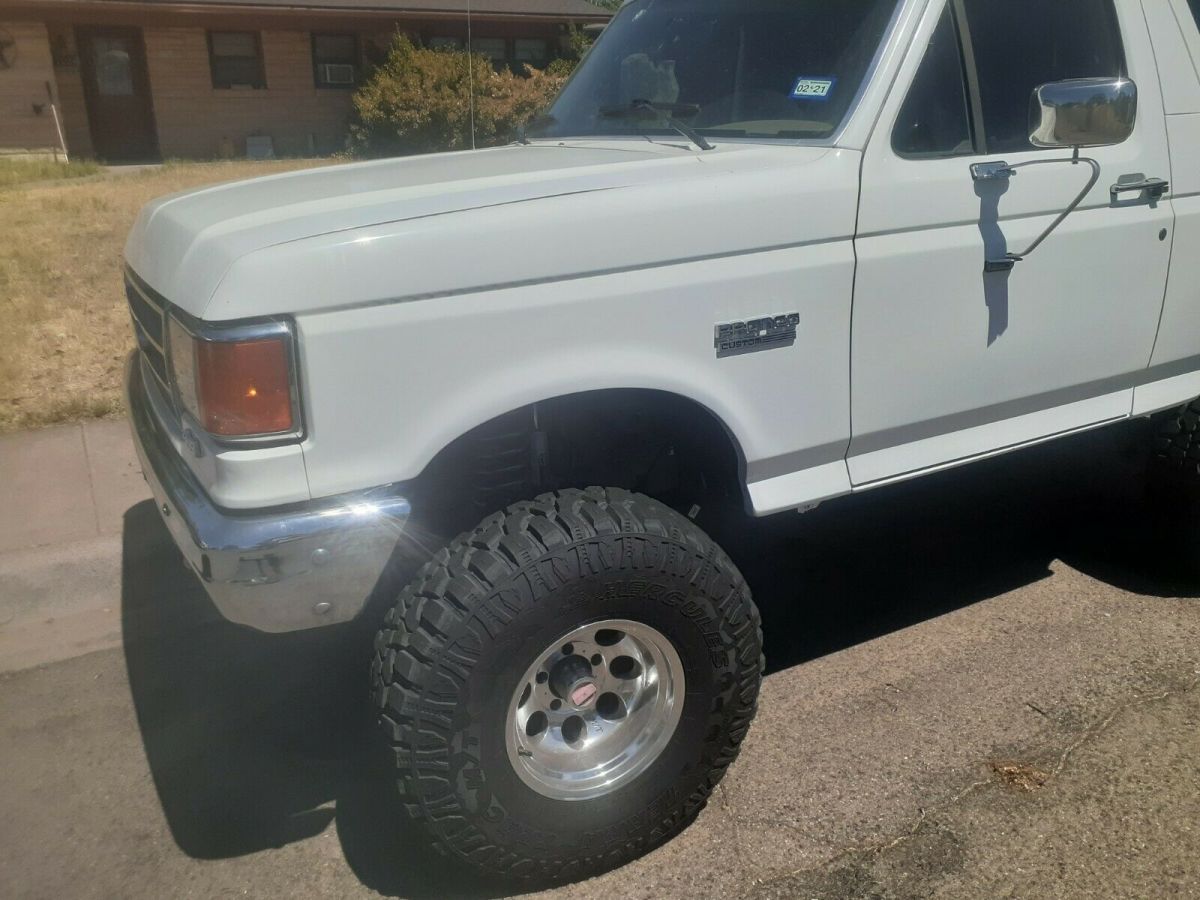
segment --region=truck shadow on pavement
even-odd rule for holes
[[[149,766],[172,835],[182,851],[198,860],[235,857],[311,838],[334,823],[347,862],[363,884],[382,893],[410,896],[496,896],[504,886],[478,882],[425,848],[399,806],[366,709],[367,654],[362,629],[349,626],[289,635],[267,636],[224,622],[174,547],[151,502],[132,507],[125,516],[122,619],[128,676]],[[786,515],[740,525],[723,539],[749,579],[763,613],[768,672],[778,671],[1046,578],[1055,559],[1128,590],[1163,597],[1195,596],[1200,580],[1187,577],[1181,532],[1160,526],[1147,512],[1130,471],[1135,463],[1112,449],[1112,434],[1103,432],[841,501],[803,516]]]
[[[276,848],[322,834],[334,820],[347,862],[363,882],[381,892],[430,897],[498,895],[499,887],[470,879],[426,848],[406,818],[376,741],[367,701],[368,648],[363,629],[345,626],[286,635],[265,635],[223,620],[175,548],[152,502],[143,502],[125,513],[123,545],[122,602],[123,644],[132,697],[149,767],[172,837],[183,852],[196,859],[224,859]]]

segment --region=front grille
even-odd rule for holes
[[[171,396],[165,355],[166,337],[165,301],[145,285],[132,272],[126,271],[125,285],[134,331],[140,351],[150,370],[159,382],[166,396]]]

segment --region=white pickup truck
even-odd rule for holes
[[[404,801],[440,849],[492,874],[573,878],[619,864],[671,837],[702,808],[751,724],[762,671],[759,616],[737,567],[705,532],[736,527],[736,517],[794,510],[1106,423],[1153,415],[1161,457],[1194,478],[1200,448],[1189,403],[1200,387],[1200,0],[632,0],[621,9],[549,111],[512,147],[332,167],[198,190],[145,208],[127,244],[127,291],[139,347],[128,367],[128,403],[145,473],[177,544],[225,617],[268,632],[302,629],[368,617],[384,592],[371,671],[374,707],[391,745]]]

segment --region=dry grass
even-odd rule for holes
[[[60,162],[48,159],[16,159],[0,158],[0,190],[25,183],[92,176],[103,170],[98,164],[88,161]]]
[[[139,208],[155,197],[193,187],[315,165],[312,161],[181,163],[125,174],[105,174],[77,182],[40,183],[0,191],[0,432],[111,414],[120,410],[122,364],[133,342],[122,286],[122,249]]]

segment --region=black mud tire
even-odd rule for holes
[[[402,802],[439,850],[488,875],[543,883],[574,880],[622,865],[674,836],[696,817],[735,756],[753,718],[763,669],[760,619],[743,578],[725,553],[688,519],[648,497],[614,489],[589,488],[544,495],[491,516],[441,550],[400,594],[377,638],[371,676],[374,704],[394,756]],[[650,768],[613,793],[591,800],[555,800],[535,792],[519,779],[506,754],[504,728],[512,691],[540,650],[574,627],[612,617],[647,622],[671,640],[682,660],[687,687],[682,715],[673,737]]]
[[[1150,486],[1157,494],[1169,496],[1182,490],[1192,500],[1200,490],[1200,399],[1196,399],[1181,407],[1153,417],[1152,453],[1150,464]]]
[[[1145,539],[1162,564],[1161,573],[1179,584],[1173,589],[1179,592],[1189,591],[1200,576],[1200,555],[1195,551],[1200,544],[1200,398],[1182,406],[1153,416],[1150,421],[1150,451],[1145,480],[1145,498],[1148,515]]]

